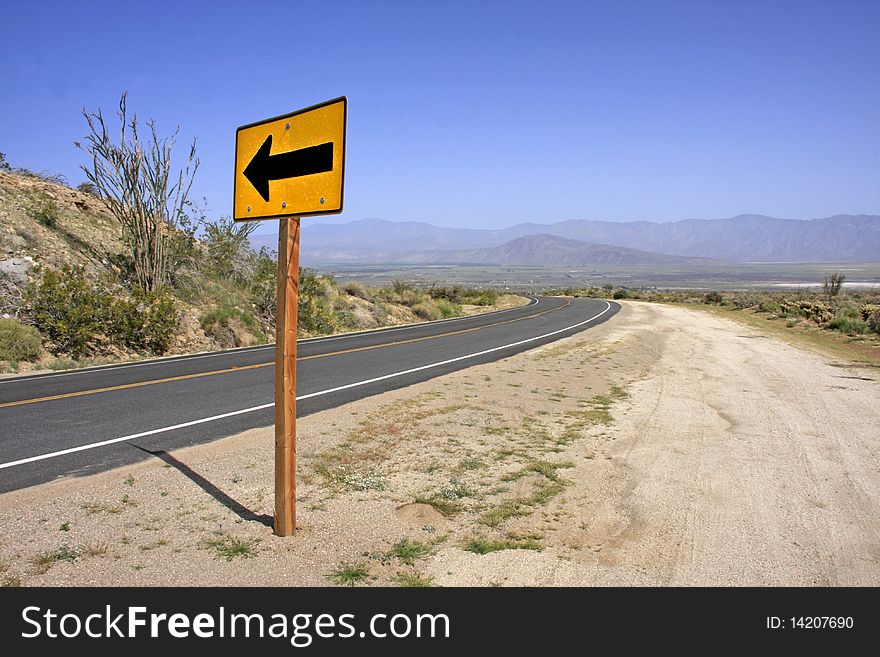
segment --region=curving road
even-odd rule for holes
[[[265,346],[73,371],[0,379],[0,493],[40,483],[62,476],[88,474],[146,458],[149,451],[166,451],[273,424],[274,346]],[[527,306],[479,316],[300,341],[298,348],[298,416],[302,416],[396,388],[400,388],[479,363],[490,362],[576,333],[607,320],[619,310],[619,305],[602,300],[535,297]]]

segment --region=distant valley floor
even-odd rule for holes
[[[354,279],[369,285],[386,285],[396,279],[409,280],[428,285],[440,281],[449,285],[489,286],[512,291],[537,291],[558,288],[601,286],[610,285],[614,287],[720,290],[761,289],[771,291],[790,289],[820,289],[824,278],[838,271],[846,276],[845,289],[880,290],[880,263],[714,263],[686,264],[559,266],[436,264],[437,265],[325,263],[313,265],[321,271],[334,274],[341,279]]]

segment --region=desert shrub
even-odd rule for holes
[[[381,326],[385,324],[388,318],[389,312],[387,306],[383,303],[377,300],[372,307],[372,314],[376,321],[377,325]]]
[[[235,306],[228,304],[221,304],[221,305],[203,314],[200,320],[200,323],[203,329],[209,332],[213,328],[217,326],[228,327],[232,320],[238,320],[244,327],[258,332],[259,327],[255,318],[249,313]]]
[[[861,317],[865,322],[869,329],[875,333],[880,334],[880,304],[865,304],[860,310]]]
[[[435,302],[437,310],[442,318],[449,318],[461,315],[462,309],[460,305],[442,299]]]
[[[59,217],[59,212],[57,206],[53,200],[44,196],[39,196],[34,201],[31,210],[31,216],[43,225],[49,228],[53,228],[57,226]]]
[[[460,302],[473,305],[482,306],[490,306],[495,304],[499,295],[496,290],[480,290],[476,291],[469,291],[461,296]]]
[[[333,313],[329,303],[334,281],[329,277],[318,275],[314,270],[307,268],[300,268],[299,277],[298,318],[298,328],[312,334],[322,334],[331,333],[336,329]]]
[[[708,304],[712,304],[719,305],[723,302],[723,298],[720,292],[716,291],[710,291],[704,295],[703,299],[704,303]]]
[[[762,299],[757,306],[757,310],[760,312],[776,314],[781,314],[783,311],[779,304],[775,300],[771,299]]]
[[[258,224],[254,222],[234,222],[230,217],[221,217],[216,220],[203,222],[204,234],[204,240],[206,247],[206,262],[208,270],[217,276],[232,279],[240,283],[248,279],[251,252],[249,242],[249,236],[256,228]]]
[[[834,318],[835,314],[830,306],[822,302],[817,302],[802,300],[794,304],[794,311],[798,314],[819,324],[823,324],[829,322]]]
[[[0,152],[0,171],[10,171],[12,166],[7,162],[5,153]]]
[[[433,300],[445,299],[454,302],[460,302],[464,293],[465,289],[464,287],[459,285],[445,286],[439,286],[435,283],[426,291]]]
[[[316,271],[310,268],[301,267],[299,270],[299,292],[300,296],[307,296],[315,298],[327,298],[334,282],[332,277],[319,275]]]
[[[619,299],[626,299],[630,297],[628,290],[621,288],[614,291],[611,297],[616,300]]]
[[[274,331],[277,302],[277,265],[273,253],[265,247],[262,247],[259,253],[253,255],[252,274],[248,286],[248,290],[252,297],[254,311],[264,328],[270,332]]]
[[[69,182],[65,175],[45,170],[37,171],[30,170],[26,168],[16,168],[15,172],[28,177],[69,187]]]
[[[251,313],[228,302],[224,302],[204,314],[200,319],[200,323],[204,331],[216,341],[221,347],[226,348],[249,345],[263,340],[264,336],[257,321]]]
[[[68,354],[77,359],[96,351],[107,341],[117,346],[137,351],[148,351],[158,356],[168,350],[177,324],[177,314],[173,298],[165,288],[148,293],[138,289],[130,294],[122,288],[93,283],[87,277],[83,268],[66,266],[59,271],[45,270],[40,278],[28,288],[27,294],[30,311],[34,324],[50,342],[50,350],[56,354]]]
[[[868,318],[873,314],[880,312],[880,304],[870,303],[864,303],[859,309],[859,314],[866,322]]]
[[[31,326],[27,326],[11,318],[0,318],[0,360],[12,362],[27,361],[35,361],[39,356],[41,348],[41,337],[37,329]]]
[[[749,292],[736,294],[733,299],[733,304],[735,308],[743,310],[744,309],[752,309],[758,307],[762,300],[761,296],[755,293]]]
[[[429,299],[425,299],[417,303],[412,306],[412,310],[419,318],[431,321],[441,318],[441,313],[436,304]]]
[[[868,324],[864,321],[858,318],[854,318],[846,316],[837,316],[828,322],[828,328],[849,335],[861,335],[867,333],[869,329]]]
[[[824,279],[822,288],[824,294],[830,297],[837,296],[839,293],[845,280],[845,274],[838,272],[832,274]]]
[[[34,324],[51,343],[50,349],[54,354],[67,353],[77,358],[90,352],[90,345],[103,330],[103,322],[106,312],[106,301],[86,278],[84,269],[65,266],[61,271],[45,270],[41,278],[29,287],[28,294]]]
[[[396,279],[392,281],[391,288],[395,295],[402,295],[408,291],[414,291],[415,287],[414,283],[407,281]]]
[[[358,327],[358,322],[352,309],[348,302],[342,297],[337,297],[333,304],[333,322],[336,327],[341,328],[351,328]]]
[[[83,182],[76,187],[77,190],[95,197],[100,197],[100,192],[97,186],[90,182]]]
[[[170,346],[177,324],[177,312],[174,299],[165,287],[155,291],[144,291],[137,287],[131,297],[115,297],[107,307],[106,332],[113,342],[136,351],[148,351],[155,355],[164,354]]]
[[[323,334],[332,333],[336,328],[332,312],[317,298],[300,294],[298,301],[298,329],[313,334]]]
[[[368,301],[372,301],[373,299],[369,291],[360,283],[356,281],[347,281],[342,284],[341,288],[346,294]]]

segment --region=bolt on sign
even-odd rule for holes
[[[347,99],[342,97],[303,110],[240,127],[236,132],[233,219],[240,221],[279,218],[278,285],[276,323],[275,376],[275,504],[274,531],[277,536],[293,536],[296,523],[296,384],[297,325],[300,221],[301,216],[341,213],[343,201]]]
[[[347,107],[347,99],[342,97],[285,115],[239,127],[236,132],[236,142],[233,217],[236,221],[340,213],[343,207],[343,193]]]

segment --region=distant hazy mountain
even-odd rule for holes
[[[478,249],[421,251],[398,255],[396,262],[413,263],[444,263],[550,265],[635,265],[658,264],[682,264],[706,259],[664,255],[609,245],[597,244],[545,234],[523,236],[498,246]]]
[[[560,254],[551,250],[558,247],[575,260],[578,256],[571,250],[587,247],[547,242],[546,237],[551,236],[588,243],[590,248],[605,245],[644,252],[640,257],[650,253],[682,257],[699,257],[742,262],[851,262],[880,260],[880,215],[842,215],[805,221],[773,218],[757,215],[741,215],[730,219],[710,220],[692,219],[668,223],[571,220],[552,224],[520,224],[497,230],[446,228],[415,222],[393,222],[371,219],[342,223],[311,224],[302,234],[302,252],[304,262],[434,262],[445,253],[457,263],[465,251],[470,257],[502,258],[504,247],[510,252],[534,247],[534,264],[560,263]],[[544,240],[513,244],[517,239],[526,236],[544,236]],[[274,246],[273,237],[257,241]],[[480,256],[475,250],[486,250]]]

